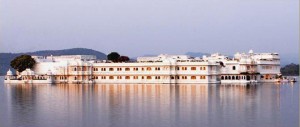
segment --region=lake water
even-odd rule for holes
[[[213,85],[209,84],[195,85],[179,85],[175,86],[161,85],[59,85],[4,85],[3,80],[3,77],[0,78],[0,127],[201,127],[299,127],[299,83],[275,84],[239,85]]]

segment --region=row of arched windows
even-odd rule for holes
[[[98,76],[100,77],[96,76],[93,76],[93,79],[159,79],[168,78],[164,76]],[[200,79],[206,79],[206,76],[171,76],[171,79],[193,79],[191,80]],[[75,77],[74,80],[77,80],[77,77]]]
[[[249,80],[250,76],[221,76],[221,80],[246,80],[248,78]]]
[[[202,68],[202,66],[198,68],[199,67],[180,67],[176,66],[175,69],[178,70],[206,70],[206,67],[203,66]],[[157,71],[163,70],[160,68],[162,67],[142,67],[140,68],[143,72],[144,70],[151,71],[153,69]],[[137,71],[140,69],[137,67],[132,68],[132,69],[128,67],[126,67],[125,69],[124,67],[125,71],[131,71],[129,70]],[[100,68],[100,69],[96,67],[95,68],[94,66],[93,71],[97,71],[101,70],[102,71],[106,71],[106,68]],[[74,70],[72,71],[80,71],[85,69],[83,68],[77,67],[76,69],[76,67],[72,69]],[[108,68],[109,71],[113,71],[116,69],[112,68]],[[122,71],[123,69],[121,68],[116,68],[117,71]]]

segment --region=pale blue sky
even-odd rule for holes
[[[0,49],[1,52],[23,52],[48,49],[61,49],[79,47],[90,48],[107,53],[113,51],[117,51],[124,55],[135,56],[147,54],[157,54],[161,53],[178,54],[182,54],[189,51],[198,52],[205,52],[209,53],[218,52],[230,55],[238,51],[247,51],[251,49],[258,52],[276,52],[286,55],[297,56],[299,48],[299,0],[0,0],[0,40],[1,44]]]

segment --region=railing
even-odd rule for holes
[[[242,73],[257,73],[258,72],[256,68],[252,68],[250,69],[240,69],[239,72]]]

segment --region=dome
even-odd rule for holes
[[[253,54],[253,50],[251,50],[253,49],[249,50],[249,54]]]
[[[7,71],[7,75],[13,75],[11,70],[10,69]]]
[[[36,75],[33,73],[35,72],[28,68],[22,72],[21,71],[21,75]]]

